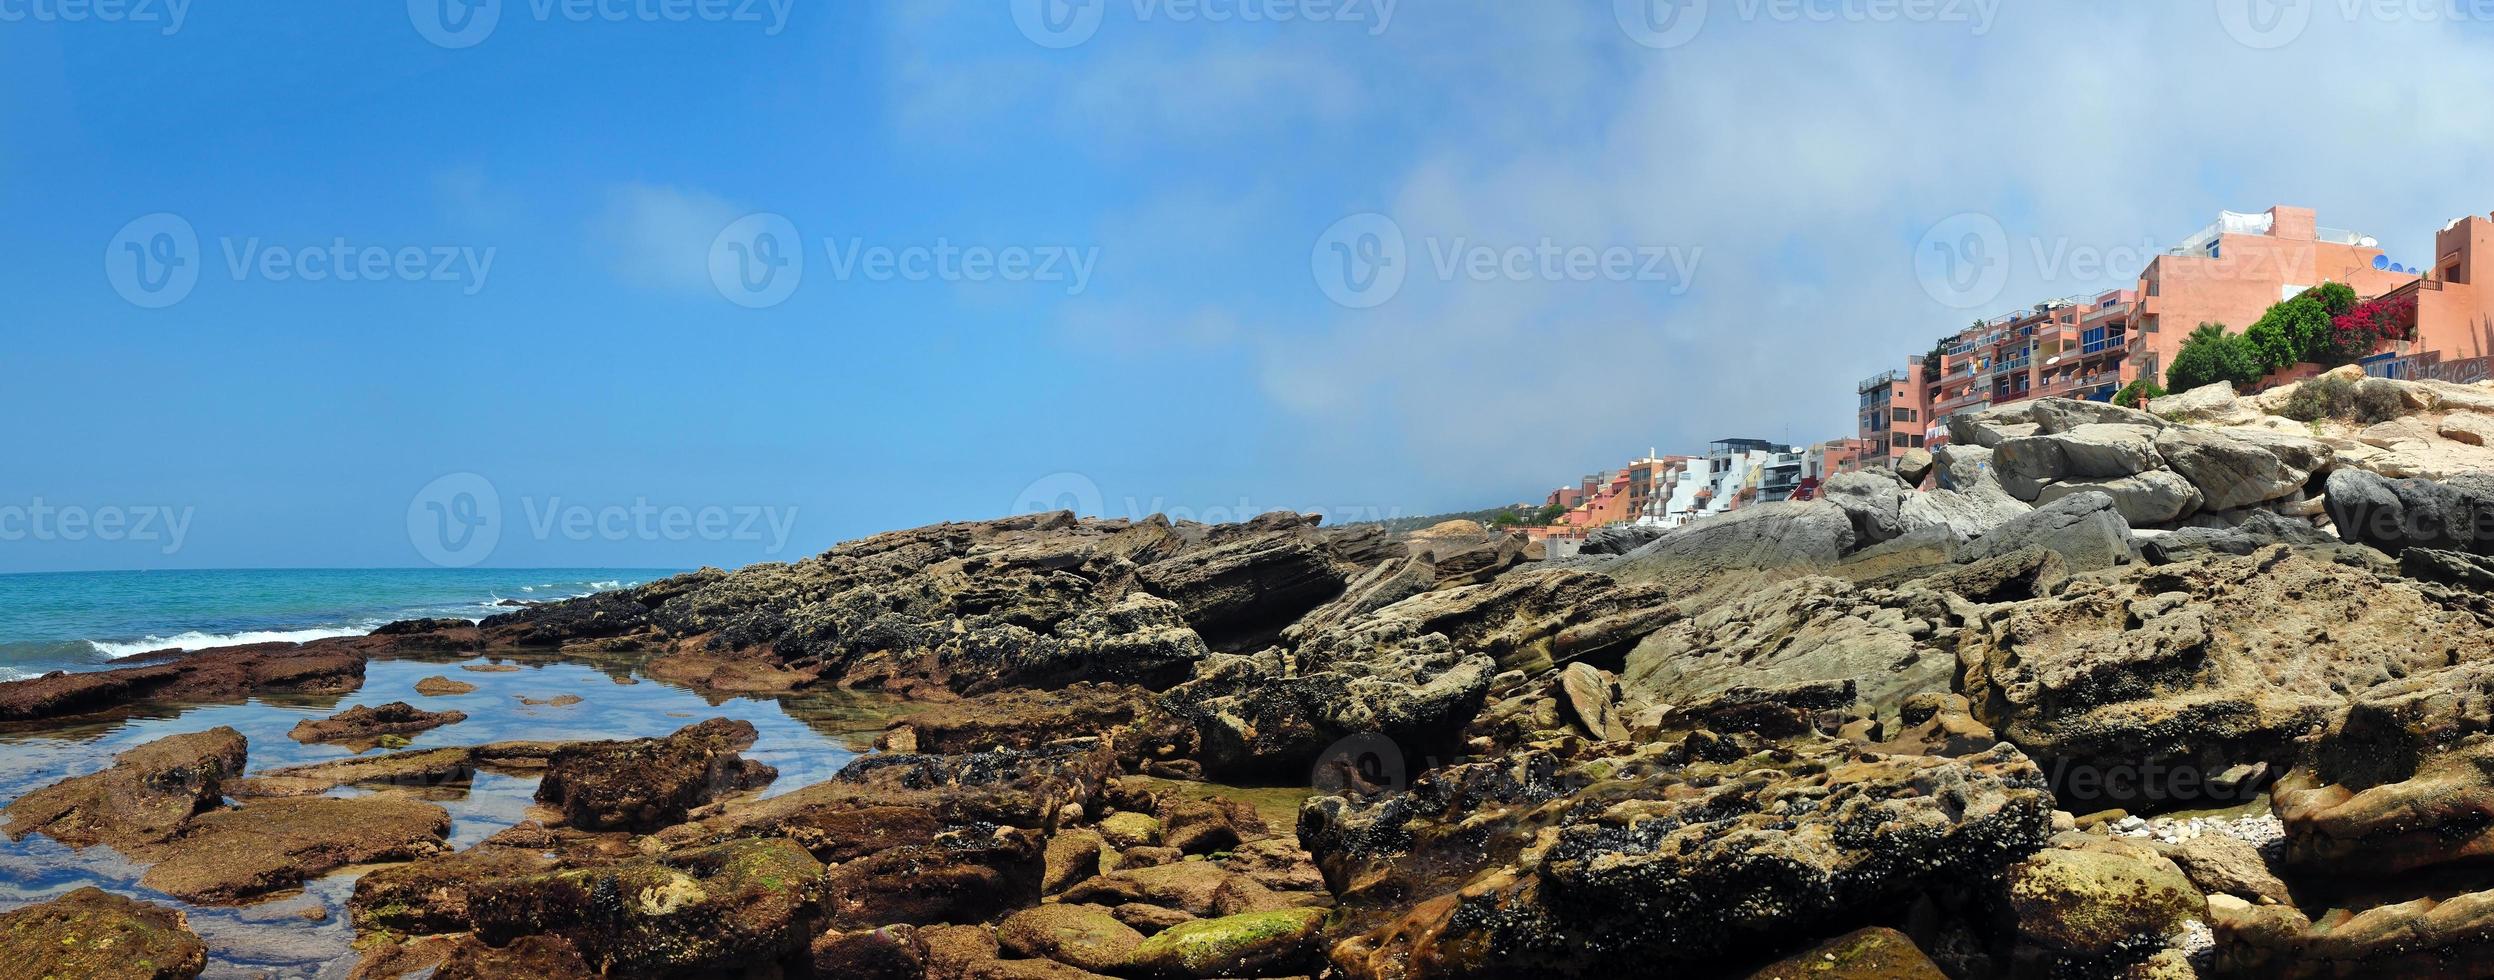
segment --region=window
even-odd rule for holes
[[[1897,422],[1910,422],[1914,420],[1914,412],[1909,409],[1893,409],[1891,413],[1891,420]]]

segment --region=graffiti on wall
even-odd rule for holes
[[[2427,380],[2469,384],[2494,378],[2494,357],[2478,357],[2444,361],[2438,354],[2429,352],[2368,363],[2365,367],[2367,375],[2400,380]]]

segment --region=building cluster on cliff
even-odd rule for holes
[[[1885,463],[1906,450],[1944,444],[1950,417],[2040,396],[2109,401],[2125,390],[2162,388],[2191,334],[2211,323],[2238,334],[2254,326],[2276,306],[2329,283],[2346,286],[2357,300],[2403,311],[2395,335],[2347,356],[2374,377],[2479,381],[2494,367],[2494,218],[2472,215],[2453,220],[2436,233],[2432,262],[2419,270],[2394,261],[2371,236],[2321,227],[2309,208],[2278,206],[2261,213],[2222,212],[2216,222],[2150,259],[2131,288],[2047,300],[1973,323],[1909,357],[1903,368],[1881,372],[1858,383],[1856,428],[1868,466]],[[2287,363],[2246,385],[2255,389],[2318,375],[2324,365]],[[2489,291],[2474,290],[2478,278],[2488,279]]]
[[[2206,323],[2241,333],[2279,305],[2324,284],[2344,284],[2357,300],[2400,308],[2403,322],[2393,336],[2353,359],[2377,377],[2471,381],[2494,377],[2494,217],[2469,215],[2437,231],[2431,265],[2413,269],[2393,260],[2370,235],[2321,227],[2309,208],[2278,206],[2259,213],[2222,212],[2214,223],[2150,259],[2132,287],[2047,300],[1974,322],[1909,357],[1904,365],[1857,382],[1855,436],[1802,447],[1751,439],[1720,439],[1698,456],[1647,455],[1549,492],[1538,524],[1525,530],[1534,539],[1576,540],[1595,528],[1623,524],[1672,527],[1758,503],[1810,498],[1825,478],[1853,469],[1893,466],[1903,454],[1946,444],[1950,417],[2041,396],[2111,401],[2121,392],[2160,389],[2189,336]],[[2250,385],[2260,387],[2311,377],[2323,364],[2282,365]]]

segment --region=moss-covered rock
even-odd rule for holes
[[[1099,831],[1111,844],[1121,849],[1137,847],[1157,846],[1161,843],[1162,826],[1159,820],[1147,814],[1120,812],[1108,815],[1099,823]]]
[[[1142,934],[1118,920],[1109,910],[1097,906],[1054,904],[1023,910],[1005,919],[996,929],[1000,947],[1025,957],[1047,959],[1097,973],[1123,972],[1144,940]]]
[[[205,966],[205,945],[189,928],[181,912],[116,896],[88,886],[52,901],[0,915],[0,976],[15,978],[97,978],[101,980],[186,980],[199,974]]]
[[[1319,965],[1321,950],[1318,939],[1328,913],[1321,909],[1284,909],[1178,924],[1144,941],[1135,951],[1131,962],[1137,971],[1167,977],[1199,978],[1309,972]]]
[[[567,939],[595,971],[624,975],[731,970],[776,960],[803,949],[819,923],[818,894],[824,867],[801,846],[785,839],[749,839],[605,866],[481,882],[467,888],[466,907],[478,937],[491,944],[505,944],[527,935],[546,934]]]
[[[1946,974],[1905,934],[1889,928],[1865,928],[1836,938],[1754,972],[1749,980],[1946,980]]]
[[[376,796],[347,799],[310,797],[258,800],[237,809],[207,813],[186,824],[181,836],[136,855],[157,862],[142,878],[143,885],[187,901],[205,904],[232,903],[298,885],[304,881],[351,864],[410,860],[443,852],[451,818],[441,807],[410,800]]]
[[[2056,951],[2088,957],[2110,957],[2132,949],[2153,951],[2186,920],[2207,916],[2207,902],[2175,864],[2152,854],[2133,855],[2106,850],[2051,849],[2040,852],[2009,868],[2007,876],[2009,897],[2021,937]]]
[[[1042,881],[1042,894],[1054,894],[1077,882],[1104,872],[1102,857],[1106,846],[1103,836],[1088,829],[1075,829],[1058,833],[1049,839],[1045,852],[1045,868]]]

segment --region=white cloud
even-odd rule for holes
[[[708,265],[710,248],[721,231],[747,213],[721,197],[697,190],[636,183],[610,188],[605,206],[593,223],[592,235],[611,256],[616,274],[626,283],[648,289],[706,291],[713,289]]]
[[[2128,284],[2136,265],[2087,275],[2041,260],[2077,249],[2134,254],[2196,230],[2220,210],[2312,205],[2326,224],[2378,235],[2393,254],[2419,261],[2444,220],[2494,206],[2475,170],[2494,154],[2494,107],[2472,96],[2494,81],[2482,41],[2451,25],[2344,21],[2337,5],[2316,4],[2315,24],[2291,46],[2259,51],[2232,41],[2210,3],[2009,5],[1979,37],[1968,24],[1741,23],[1742,4],[1716,2],[1717,18],[1688,46],[1659,52],[1629,43],[1603,5],[1413,4],[1381,39],[1298,31],[1208,40],[1176,31],[1103,33],[1083,59],[1042,64],[1050,116],[1070,139],[1119,116],[1180,146],[1223,141],[1285,161],[1299,148],[1275,123],[1346,129],[1371,177],[1363,200],[1384,202],[1425,264],[1424,239],[1703,248],[1696,284],[1685,295],[1620,283],[1410,281],[1390,304],[1362,312],[1307,305],[1308,283],[1270,271],[1304,268],[1307,243],[1340,213],[1253,239],[1277,260],[1237,264],[1268,278],[1155,297],[1163,312],[1120,311],[1139,323],[1205,317],[1206,296],[1248,324],[1315,308],[1321,320],[1259,343],[1263,390],[1351,480],[1406,466],[1441,484],[1536,487],[1656,444],[1686,450],[1727,434],[1807,441],[1850,434],[1853,380],[1894,366],[1973,318],[2040,300]],[[1912,248],[1932,224],[1966,210],[1997,216],[2013,243],[2009,284],[1987,309],[1957,310],[1933,300],[1914,275]],[[1301,205],[1345,199],[1338,186],[1312,191],[1282,167],[1274,196]],[[1175,221],[1158,229],[1160,250],[1185,256],[1202,247],[1198,232]],[[1172,171],[1133,189],[1148,196],[1187,179]],[[1191,73],[1188,56],[1208,46],[1226,57]]]

